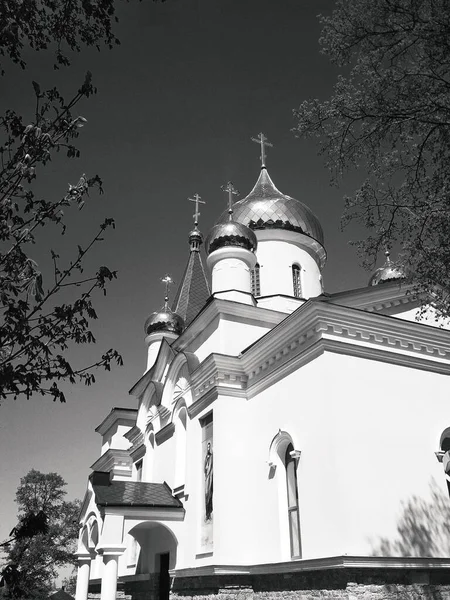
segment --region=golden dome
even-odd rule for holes
[[[265,167],[263,167],[257,182],[247,197],[233,204],[233,220],[254,230],[259,229],[284,229],[302,233],[316,240],[323,246],[324,242],[323,230],[318,219],[308,207],[298,200],[284,194],[277,189],[270,177]],[[224,210],[217,223],[225,223],[228,219],[228,212]]]

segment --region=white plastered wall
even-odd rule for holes
[[[304,249],[292,242],[276,240],[258,240],[258,247],[256,252],[257,260],[260,266],[260,278],[261,296],[265,296],[281,294],[290,296],[294,295],[293,288],[292,265],[296,264],[300,266],[301,296],[306,299],[320,295],[322,291],[321,274],[316,260]]]
[[[204,361],[210,354],[215,353],[237,356],[246,348],[270,330],[270,327],[261,325],[253,325],[231,320],[221,319],[210,325],[211,330],[204,338],[202,342],[194,351],[200,362]]]
[[[268,463],[270,442],[280,429],[290,434],[296,450],[302,451],[298,469],[300,515],[303,558],[315,558],[340,555],[379,555],[382,538],[387,539],[396,555],[395,542],[404,504],[417,495],[424,502],[430,501],[430,485],[434,479],[440,494],[447,494],[442,466],[435,457],[440,435],[448,424],[449,381],[445,376],[384,363],[334,354],[325,354],[249,401],[227,397],[217,400],[214,405],[215,488],[214,562],[221,564],[246,564],[290,560],[290,553],[286,512],[285,529],[280,532],[279,517],[287,508],[280,505],[279,485],[284,485],[284,471],[278,467],[272,479]],[[433,521],[443,519],[443,514],[430,514]],[[433,552],[443,555],[444,549]],[[242,543],[236,544],[237,534]]]

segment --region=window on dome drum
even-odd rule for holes
[[[292,267],[292,271],[293,289],[294,297],[299,298],[302,296],[301,281],[301,269],[299,265],[297,264],[293,264]]]
[[[136,481],[140,482],[141,481],[142,481],[143,461],[142,459],[135,463],[136,475]]]
[[[261,295],[260,284],[260,267],[259,263],[256,263],[255,267],[251,271],[251,288],[253,296],[259,296]]]
[[[292,455],[294,449],[292,444],[289,444],[286,450],[285,458],[286,480],[287,493],[288,515],[290,536],[291,558],[301,558],[301,553],[300,524],[299,517],[299,508],[296,459]]]

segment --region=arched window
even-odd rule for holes
[[[260,283],[260,267],[259,263],[256,263],[255,267],[251,270],[251,288],[253,296],[260,296],[261,294]]]
[[[292,267],[292,271],[293,291],[294,297],[299,298],[302,296],[301,279],[301,267],[297,264],[293,264]]]
[[[287,492],[288,514],[290,536],[291,558],[301,558],[301,553],[300,528],[298,491],[297,478],[297,467],[296,460],[294,456],[294,449],[292,443],[287,446],[284,460],[286,472],[286,484]]]
[[[270,444],[268,464],[270,468],[269,478],[277,480],[280,530],[280,538],[283,560],[302,558],[300,522],[299,513],[299,501],[297,472],[301,451],[294,449],[294,442],[290,434],[285,431],[279,430]]]
[[[143,459],[139,459],[135,464],[135,472],[136,476],[135,481],[140,482],[142,481],[143,463]]]

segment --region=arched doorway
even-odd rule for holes
[[[169,570],[175,568],[177,556],[177,547],[178,543],[176,537],[170,529],[161,523],[153,521],[148,521],[140,524],[131,529],[129,533],[136,541],[138,546],[137,557],[136,575],[149,574],[149,589],[158,600],[169,600],[170,588],[170,579]]]

